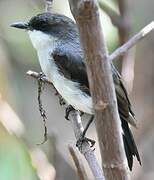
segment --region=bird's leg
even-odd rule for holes
[[[78,148],[82,148],[82,145],[84,141],[90,142],[91,143],[91,147],[93,147],[95,143],[95,141],[89,138],[85,137],[85,135],[88,129],[94,118],[94,115],[92,115],[87,124],[86,125],[86,126],[81,135],[79,139],[77,140],[76,145]],[[69,113],[73,110],[75,109],[70,105],[66,108],[66,112],[65,117],[68,121],[69,120],[68,116],[69,118]],[[85,113],[81,112],[80,116],[81,116]]]
[[[80,111],[80,116],[82,117],[84,114],[84,112]]]
[[[69,120],[69,113],[73,110],[75,109],[70,105],[69,104],[66,108],[65,115],[65,119],[68,120]]]
[[[95,141],[86,137],[85,136],[86,133],[90,125],[93,121],[94,117],[94,115],[92,115],[87,124],[84,130],[83,131],[83,132],[80,137],[77,141],[76,145],[79,149],[80,148],[82,147],[82,143],[85,141],[90,142],[91,143],[91,147],[93,147],[95,143]]]
[[[66,104],[66,102],[65,101],[61,95],[59,95],[59,104],[62,106]]]
[[[93,121],[94,117],[94,115],[92,115],[89,120],[87,124],[86,125],[85,129],[83,131],[82,136],[84,137],[90,125]]]

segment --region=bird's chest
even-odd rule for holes
[[[52,52],[46,51],[41,52],[41,51],[38,53],[40,65],[44,73],[50,80],[54,85],[56,89],[64,95],[66,96],[67,93],[72,94],[73,92],[77,87],[77,83],[74,82],[66,78],[59,72],[58,68],[54,62],[54,60],[51,55]]]
[[[52,64],[50,55],[50,51],[46,49],[47,50],[43,50],[38,52],[39,62],[42,70],[45,75],[49,78],[51,75],[51,71],[53,67]]]
[[[67,92],[72,94],[74,89],[76,89],[77,85],[78,84],[66,78],[59,72],[58,68],[54,62],[54,60],[51,55],[52,53],[52,51],[45,50],[47,51],[40,51],[38,52],[39,62],[43,72],[44,72],[44,73],[50,80],[54,85],[56,89],[64,94],[68,93]]]

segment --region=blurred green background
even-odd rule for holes
[[[75,144],[75,140],[70,123],[64,119],[65,107],[60,106],[54,90],[48,85],[45,86],[42,98],[44,107],[47,112],[47,123],[49,139],[45,144],[39,146],[35,144],[42,142],[44,132],[42,120],[39,113],[37,99],[37,81],[25,75],[28,70],[41,71],[37,58],[36,53],[32,46],[28,36],[26,32],[11,28],[10,23],[18,21],[26,21],[36,14],[44,11],[44,0],[16,0],[12,1],[8,0],[0,0],[0,144],[0,180],[33,180],[37,179],[46,180],[59,179],[57,180],[70,179],[78,179],[75,170],[74,164],[68,150],[68,144],[72,143]],[[154,77],[154,31],[137,45],[135,57],[134,77],[133,88],[130,95],[138,124],[138,130],[132,129],[141,155],[142,164],[141,168],[136,161],[133,170],[130,174],[133,180],[154,180],[154,158],[153,154],[154,150]],[[153,0],[135,0],[129,2],[129,17],[131,29],[130,37],[153,20],[154,4]],[[110,53],[119,46],[118,39],[118,31],[112,24],[111,20],[105,13],[100,10],[103,29]],[[53,11],[72,17],[69,8],[68,2],[64,0],[55,0],[53,6]],[[93,124],[88,132],[88,136],[97,139],[94,125]],[[104,1],[107,3],[117,12],[117,0]],[[100,161],[98,146],[96,142],[96,155]],[[127,70],[127,75],[131,77],[132,68]],[[91,174],[87,168],[89,179],[94,179]],[[116,60],[116,65],[122,64],[121,60]],[[86,167],[86,162],[82,159]],[[88,117],[82,117],[86,119]]]

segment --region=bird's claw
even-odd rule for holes
[[[79,147],[77,148],[82,149],[82,145],[85,141],[86,142],[90,143],[90,147],[93,147],[95,145],[95,141],[91,139],[84,136],[83,135],[82,133],[79,139],[78,139],[76,143],[76,147]]]
[[[84,114],[84,112],[80,111],[80,116],[82,117]]]
[[[69,120],[69,113],[73,110],[75,109],[70,105],[66,107],[65,118],[67,120]]]
[[[39,81],[43,81],[45,76],[46,75],[42,72],[40,72],[38,78]]]
[[[66,104],[65,100],[60,96],[59,99],[59,104],[62,106]]]

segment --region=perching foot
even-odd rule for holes
[[[66,108],[65,119],[68,120],[69,120],[69,113],[73,110],[75,109],[70,105],[67,107]]]

